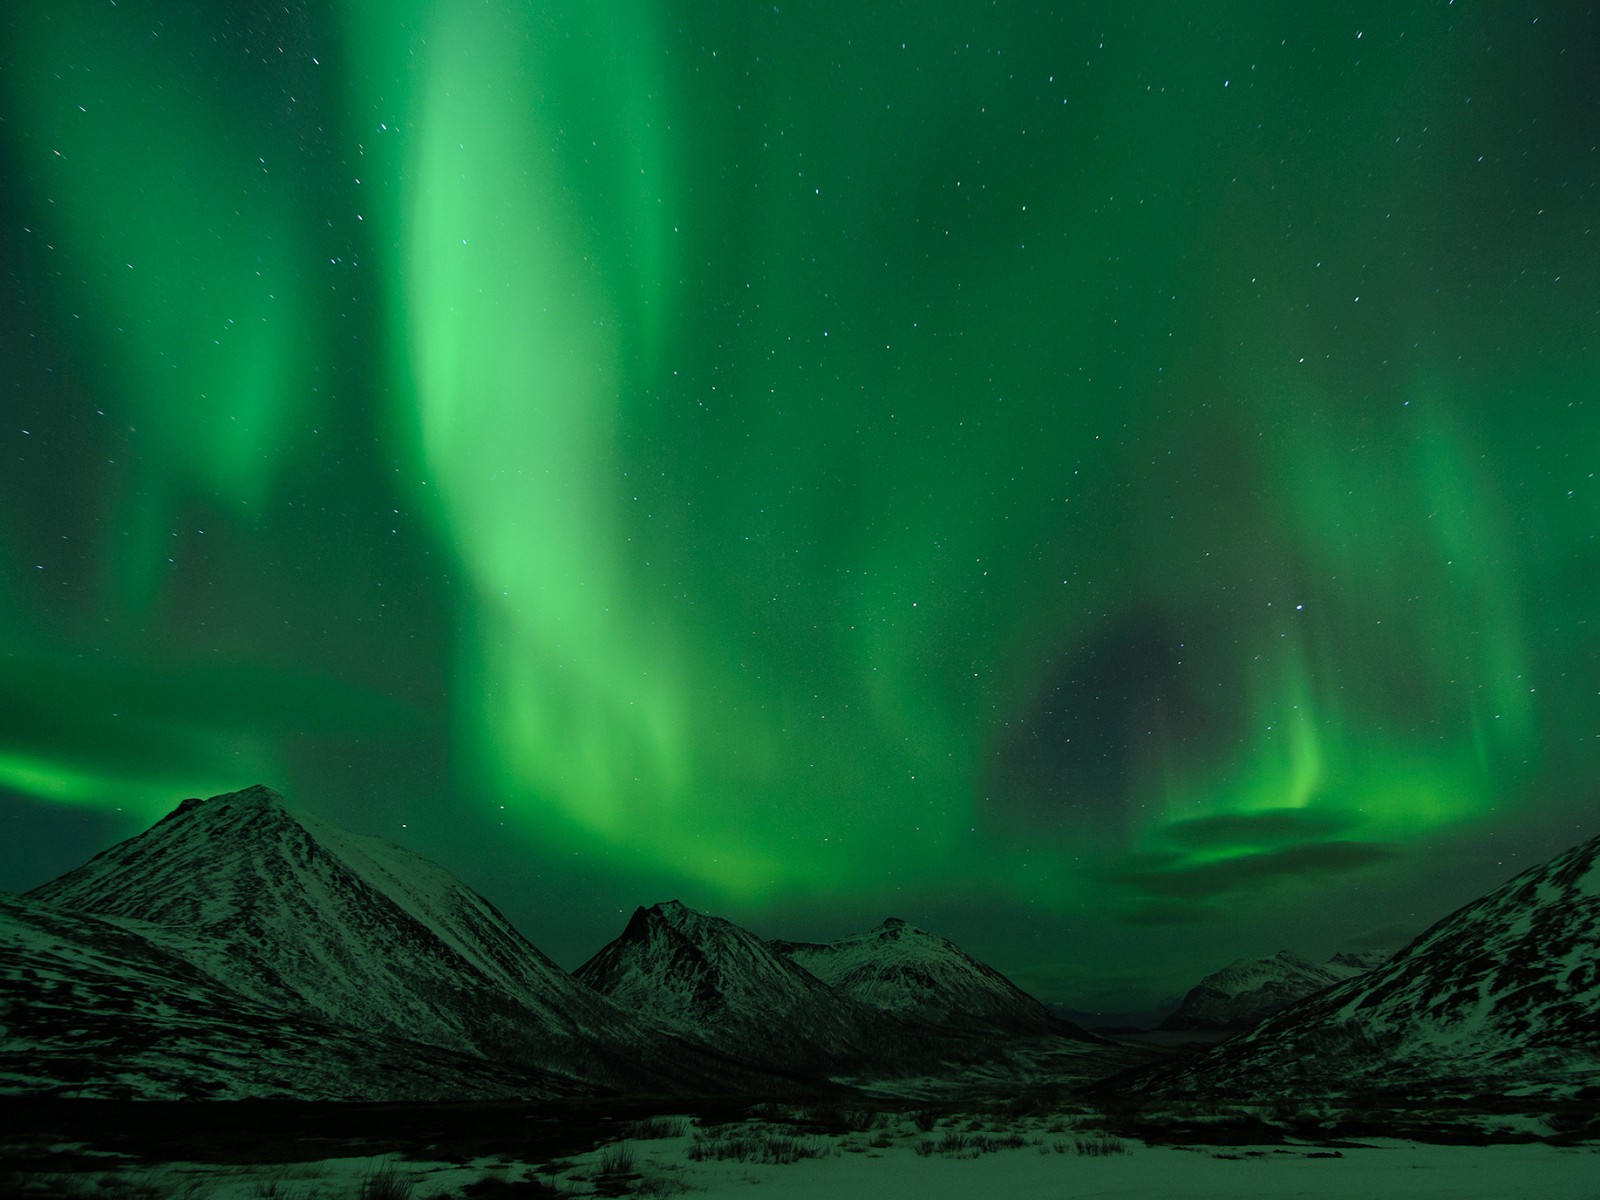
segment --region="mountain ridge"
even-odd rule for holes
[[[816,977],[771,949],[763,939],[725,919],[699,913],[674,900],[636,909],[622,933],[577,969],[574,976],[612,999],[673,1030],[732,1053],[783,1068],[830,1071],[845,1059],[868,1056],[870,1038],[884,1032],[876,1015],[836,994]]]
[[[871,932],[828,943],[769,942],[727,920],[670,901],[637,909],[621,935],[578,969],[577,976],[668,1028],[708,1041],[731,1054],[774,1066],[802,1066],[878,1093],[929,1098],[969,1090],[1000,1092],[1053,1080],[1096,1078],[1126,1067],[1143,1053],[1092,1035],[1054,1016],[999,972],[967,955],[950,941],[891,917]],[[825,973],[813,973],[807,961],[818,961]]]
[[[1370,970],[1388,956],[1378,952],[1337,954],[1323,963],[1313,963],[1289,950],[1281,950],[1272,956],[1258,959],[1239,959],[1204,977],[1185,994],[1177,1009],[1162,1020],[1158,1028],[1164,1031],[1214,1031],[1246,1029],[1264,1017],[1301,998]]]
[[[361,836],[287,805],[279,794],[261,785],[201,800],[186,800],[154,825],[29,893],[26,899],[118,925],[195,967],[246,1003],[306,1017],[367,1036],[398,1038],[530,1073],[530,1079],[564,1079],[566,1090],[634,1090],[702,1094],[741,1080],[751,1086],[785,1086],[702,1046],[663,1036],[562,970],[505,920],[494,906],[437,864],[375,838]]]
[[[1233,1094],[1279,1088],[1329,1095],[1422,1088],[1439,1095],[1488,1094],[1569,1098],[1590,1089],[1600,1069],[1600,842],[1598,836],[1522,872],[1491,892],[1447,915],[1374,970],[1304,998],[1176,1068],[1157,1071],[1137,1086],[1142,1090],[1174,1096]]]
[[[1056,1016],[999,971],[969,955],[949,939],[918,928],[898,917],[889,917],[871,930],[825,943],[777,940],[770,944],[795,963],[857,1002],[922,1023],[965,1031],[1007,1035],[1061,1033],[1092,1039],[1084,1030]]]
[[[471,1053],[505,1053],[510,1047],[482,1025],[498,1021],[487,1012],[480,1021],[454,1020],[453,993],[466,990],[465,979],[478,997],[507,995],[574,1033],[574,1012],[601,1023],[610,1016],[485,901],[435,865],[407,851],[344,830],[287,806],[277,793],[259,786],[183,805],[147,831],[27,894],[30,898],[105,917],[137,919],[226,984],[258,1001],[306,1008],[332,1020],[388,1032]],[[464,947],[475,932],[480,945]],[[439,911],[425,915],[429,900]]]

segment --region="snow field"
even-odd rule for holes
[[[692,1128],[688,1118],[664,1118],[632,1128],[633,1135],[568,1159],[538,1165],[496,1157],[455,1163],[411,1161],[394,1156],[339,1158],[293,1165],[225,1166],[180,1163],[119,1173],[118,1186],[82,1186],[69,1193],[135,1200],[430,1200],[448,1197],[533,1194],[526,1181],[537,1180],[567,1195],[733,1197],[766,1200],[820,1197],[920,1200],[1003,1197],[1007,1200],[1091,1200],[1136,1197],[1233,1200],[1296,1197],[1308,1200],[1401,1197],[1435,1200],[1536,1196],[1541,1200],[1593,1200],[1600,1195],[1600,1146],[1556,1147],[1540,1143],[1454,1147],[1376,1138],[1335,1152],[1315,1145],[1155,1147],[1042,1118],[990,1125],[955,1116],[926,1131],[907,1118],[850,1134],[808,1134],[788,1125],[757,1120],[707,1128]]]

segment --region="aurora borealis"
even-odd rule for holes
[[[996,6],[358,0],[277,3],[68,0],[0,15],[0,342],[5,386],[0,437],[0,807],[9,830],[4,887],[31,887],[191,796],[267,782],[297,803],[430,854],[485,893],[568,967],[619,930],[618,910],[676,895],[774,936],[836,937],[894,912],[956,938],[1050,1001],[1149,1001],[1236,956],[1403,938],[1527,864],[1595,833],[1600,759],[1600,11],[1459,3]]]

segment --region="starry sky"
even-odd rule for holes
[[[434,857],[493,899],[541,948],[572,968],[619,931],[631,908],[675,896],[772,936],[834,938],[895,914],[953,937],[1047,1000],[1092,1008],[1156,1003],[1236,956],[1397,944],[1514,872],[1600,830],[1600,12],[1593,6],[1402,0],[1347,4],[668,3],[661,0],[64,0],[5,6],[0,29],[0,888],[31,888],[194,796],[265,782],[305,808]]]

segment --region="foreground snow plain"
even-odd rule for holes
[[[1265,1147],[1260,1157],[1214,1158],[1211,1152],[1135,1145],[1130,1155],[1106,1158],[1067,1157],[1020,1149],[960,1161],[889,1150],[880,1158],[852,1156],[750,1170],[723,1163],[685,1179],[697,1194],[715,1197],[758,1196],[765,1200],[827,1196],[869,1197],[873,1200],[921,1200],[933,1197],[1004,1197],[1009,1200],[1088,1200],[1094,1198],[1305,1198],[1348,1200],[1352,1197],[1484,1198],[1538,1195],[1542,1200],[1595,1199],[1600,1154],[1538,1146],[1445,1147],[1387,1143],[1363,1151],[1345,1151],[1340,1159],[1314,1159]]]
[[[413,1161],[393,1156],[336,1158],[318,1162],[248,1166],[179,1163],[118,1173],[120,1187],[101,1188],[101,1195],[194,1200],[383,1200],[556,1195],[735,1197],[768,1200],[831,1197],[907,1200],[1002,1196],[1009,1200],[1090,1200],[1094,1198],[1285,1198],[1415,1197],[1424,1200],[1537,1197],[1541,1200],[1593,1200],[1600,1195],[1600,1145],[1556,1146],[1540,1143],[1452,1146],[1369,1138],[1356,1145],[1172,1146],[1152,1145],[1025,1120],[980,1132],[955,1122],[926,1133],[910,1125],[828,1136],[799,1135],[759,1121],[702,1131],[683,1118],[668,1118],[679,1132],[663,1137],[628,1138],[555,1163],[531,1164],[498,1157],[456,1163]],[[707,1150],[743,1138],[805,1155],[785,1163],[715,1158]]]

